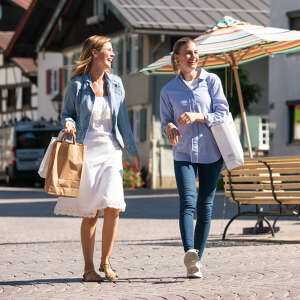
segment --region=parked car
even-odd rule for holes
[[[19,181],[28,181],[33,182],[42,180],[38,175],[37,171],[49,143],[52,137],[57,136],[62,127],[62,126],[57,123],[42,120],[40,121],[34,121],[18,122],[12,125],[3,127],[0,128],[0,179],[5,180],[7,184],[12,185]]]

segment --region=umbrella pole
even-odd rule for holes
[[[241,112],[241,116],[243,124],[247,142],[249,154],[251,159],[253,159],[253,156],[251,143],[250,139],[248,126],[247,124],[246,115],[244,107],[243,98],[240,83],[238,71],[238,67],[239,66],[235,65],[231,68],[233,69],[236,85],[238,96]]]

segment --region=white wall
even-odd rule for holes
[[[46,90],[46,70],[54,68],[56,69],[63,66],[63,57],[61,53],[51,52],[40,52],[38,55],[38,118],[44,117],[46,119],[52,118],[56,120],[59,114],[55,111],[51,100],[55,95],[47,95]]]
[[[278,55],[270,59],[269,64],[269,99],[270,109],[269,114],[270,122],[271,142],[270,155],[299,155],[299,145],[293,144],[288,144],[289,128],[289,124],[288,107],[286,103],[287,100],[300,100],[300,54],[293,54],[291,55]],[[278,0],[271,0],[271,26],[285,28],[289,28],[289,21],[286,12],[300,10],[300,0],[290,0],[286,1]]]

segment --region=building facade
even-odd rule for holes
[[[270,127],[271,133],[270,137],[271,145],[270,154],[275,156],[288,155],[298,155],[300,143],[300,86],[299,82],[300,72],[300,53],[285,55],[278,55],[270,59],[269,66],[269,107]],[[283,1],[277,0],[271,0],[271,26],[290,29],[300,30],[300,2],[296,0]]]
[[[159,107],[159,99],[160,89],[175,75],[149,76],[141,74],[139,70],[171,51],[173,44],[179,37],[186,36],[195,37],[205,30],[214,25],[225,15],[230,15],[234,18],[260,25],[269,25],[269,0],[255,1],[251,5],[245,0],[233,5],[230,9],[221,1],[215,1],[212,5],[205,2],[196,5],[195,1],[185,0],[179,3],[167,2],[154,4],[149,0],[141,2],[130,0],[126,2],[119,0],[96,0],[92,1],[64,0],[51,2],[51,13],[47,20],[36,21],[43,12],[43,5],[50,5],[46,0],[39,0],[35,4],[40,9],[32,9],[32,14],[27,20],[29,33],[34,32],[34,26],[45,24],[43,28],[31,43],[38,59],[39,67],[39,105],[45,106],[38,111],[47,110],[45,102],[49,102],[48,88],[52,86],[49,80],[55,78],[63,83],[62,93],[70,79],[72,71],[72,66],[80,53],[83,42],[87,37],[94,34],[110,36],[117,55],[113,63],[113,71],[122,78],[126,93],[126,98],[130,121],[139,151],[144,169],[148,171],[148,186],[153,188],[174,187],[175,183],[173,167],[172,147],[162,135],[160,126]],[[263,89],[262,100],[258,105],[250,108],[256,113],[267,113],[268,77],[266,59],[244,65],[250,71],[250,79],[261,84]],[[52,65],[43,64],[43,53],[61,53],[61,59],[56,60]],[[18,48],[18,38],[14,48]]]
[[[17,56],[8,57],[6,51],[10,42],[13,38],[18,24],[20,20],[23,17],[31,2],[30,0],[18,1],[10,1],[1,1],[0,6],[1,15],[0,18],[0,126],[4,126],[15,122],[25,118],[34,120],[37,119],[37,86],[36,82],[37,70],[37,66],[32,58],[25,58]]]

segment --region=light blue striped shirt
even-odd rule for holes
[[[179,131],[182,136],[175,147],[173,147],[173,155],[175,160],[180,161],[188,161],[194,163],[212,163],[218,160],[221,156],[215,141],[209,128],[214,125],[222,123],[229,113],[228,103],[225,97],[220,79],[216,74],[210,73],[201,68],[200,76],[197,78],[198,84],[190,88],[183,80],[182,74],[177,75],[174,79],[167,83],[162,89],[160,95],[160,105],[161,127],[163,134],[165,134],[165,128],[170,122],[176,125]],[[203,113],[206,123],[196,121],[190,124],[184,126],[177,124],[177,119],[185,112]]]

